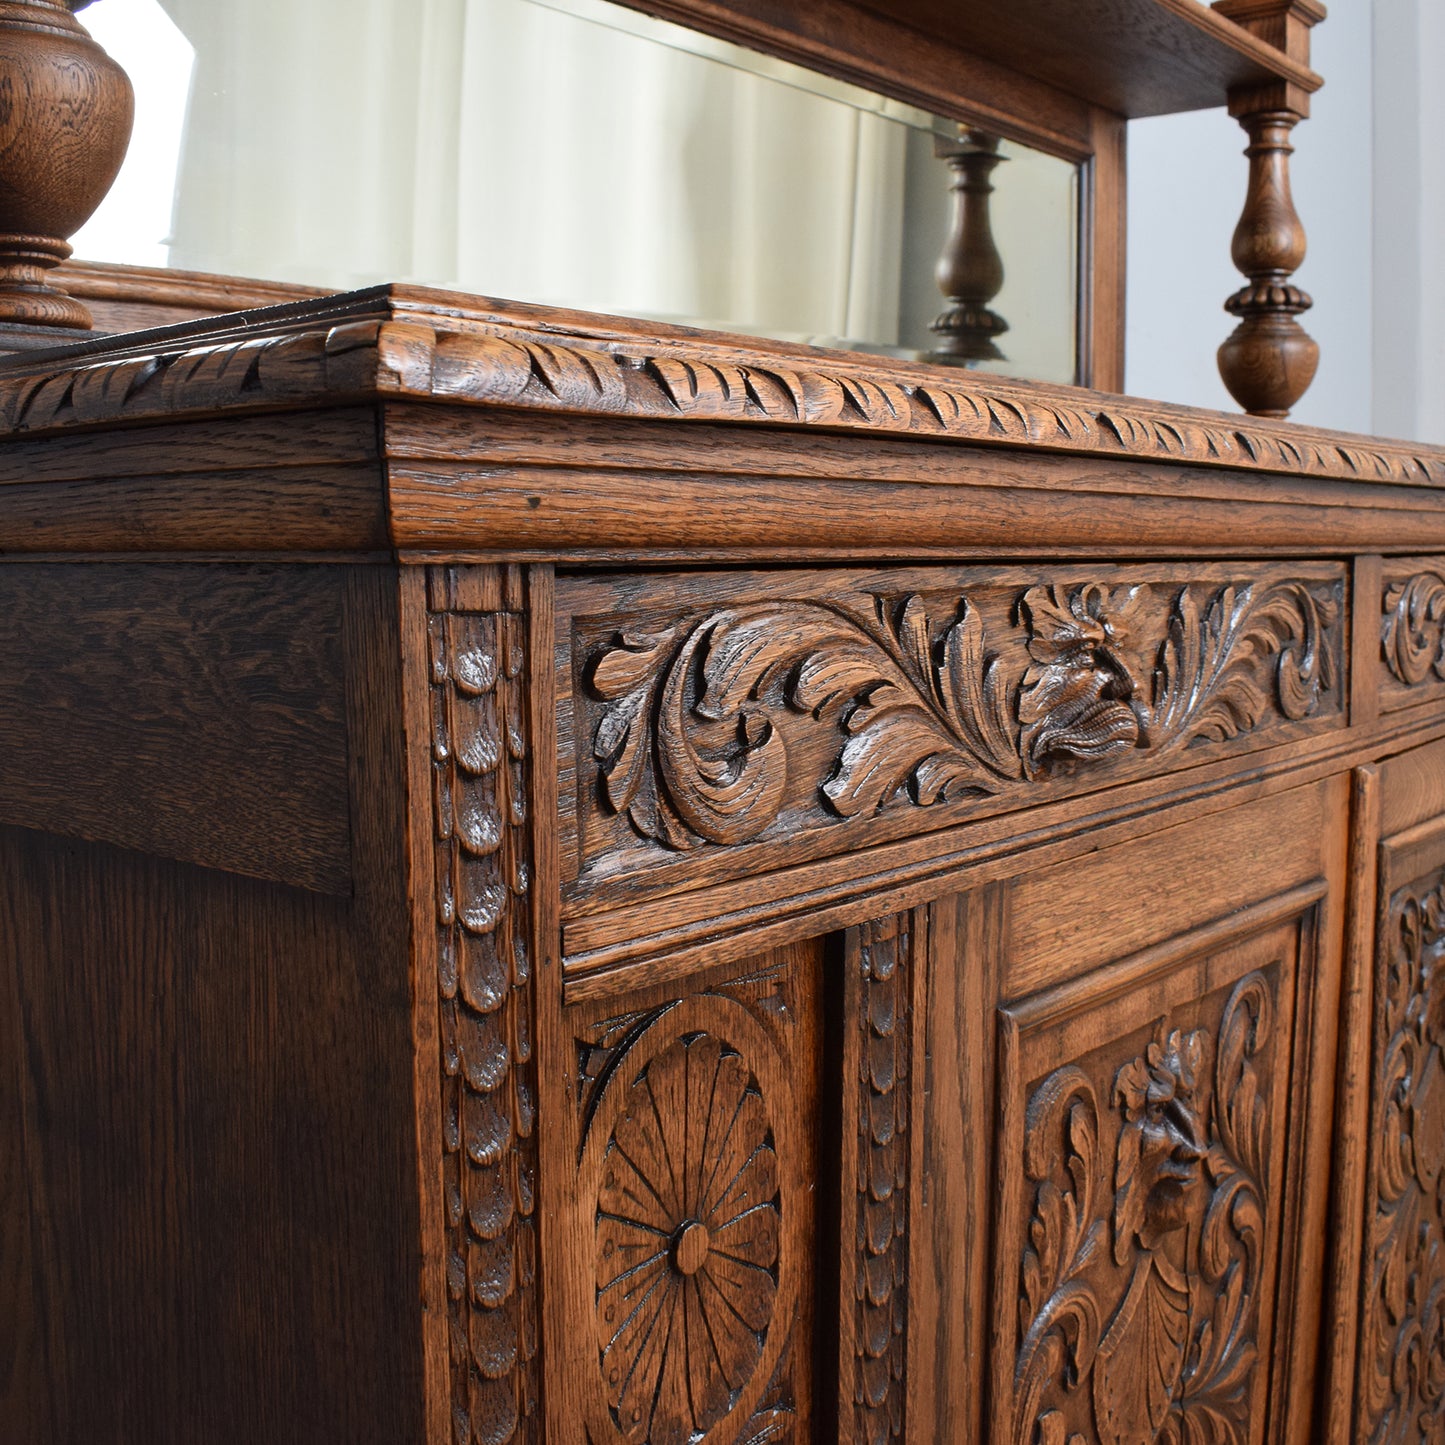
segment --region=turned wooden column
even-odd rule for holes
[[[91,0],[0,0],[0,329],[0,350],[19,328],[89,329],[92,323],[88,308],[50,283],[49,272],[72,253],[68,240],[91,216],[111,186],[125,156],[133,119],[133,92],[127,76],[71,15]]]
[[[971,128],[961,126],[957,137],[934,136],[935,157],[946,160],[951,172],[952,216],[949,234],[935,270],[936,281],[949,305],[930,327],[941,339],[927,359],[953,364],[968,364],[988,360],[1005,360],[994,339],[1008,330],[1007,322],[987,305],[1002,288],[1005,270],[990,227],[989,198],[994,189],[990,177],[997,165],[1006,159],[998,154],[999,138]]]
[[[1249,182],[1243,210],[1233,236],[1230,254],[1248,283],[1225,302],[1225,309],[1240,322],[1218,351],[1220,373],[1233,398],[1250,414],[1285,417],[1310,385],[1318,365],[1319,347],[1296,319],[1314,303],[1290,278],[1307,253],[1305,232],[1292,200],[1289,171],[1293,127],[1309,114],[1309,93],[1292,83],[1280,82],[1231,90],[1228,109],[1248,134]],[[1318,0],[1217,0],[1214,9],[1303,63],[1308,62],[1310,28],[1326,15]]]

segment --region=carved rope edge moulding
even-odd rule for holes
[[[657,419],[750,422],[1024,445],[1051,450],[1420,486],[1445,484],[1445,452],[1172,409],[1073,388],[991,382],[902,364],[887,372],[837,356],[814,366],[785,351],[749,351],[703,340],[660,348],[631,339],[610,344],[563,336],[540,338],[514,326],[449,331],[414,320],[360,320],[319,328],[91,359],[83,355],[46,370],[0,373],[0,426],[18,432],[164,415],[228,405],[260,406],[303,399],[320,391],[362,396],[402,395]]]
[[[1340,608],[1331,585],[1281,579],[1204,588],[1183,584],[1173,597],[1157,653],[1134,640],[1148,625],[1149,590],[1138,587],[1040,585],[1023,590],[1017,606],[1027,634],[1022,673],[1015,677],[989,645],[980,613],[964,593],[942,626],[919,595],[891,605],[877,597],[873,617],[814,600],[772,600],[694,613],[661,630],[616,633],[586,660],[587,691],[602,705],[590,737],[601,802],[613,816],[626,816],[636,834],[671,850],[751,842],[776,821],[791,791],[789,747],[775,721],[787,713],[837,734],[814,781],[821,820],[837,822],[907,804],[924,808],[949,797],[1013,795],[1051,777],[1133,754],[1172,755],[1197,742],[1228,742],[1274,720],[1299,723],[1339,697]]]

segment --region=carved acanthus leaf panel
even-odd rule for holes
[[[1254,579],[1136,583],[1072,579],[1010,586],[991,576],[899,595],[855,592],[827,599],[770,598],[574,633],[582,734],[572,744],[589,751],[596,792],[583,796],[584,858],[644,841],[675,853],[876,818],[1014,797],[1107,768],[1154,769],[1182,749],[1225,744],[1295,724],[1327,725],[1341,714],[1343,587],[1339,578],[1294,578],[1275,568]]]
[[[1282,992],[1296,945],[1291,929],[1249,943],[1253,969],[1226,962],[1202,998],[1181,997],[1164,1015],[1137,1027],[1127,1007],[1109,1005],[1110,1027],[1086,1031],[1073,1010],[1057,1028],[1097,1042],[1027,1086],[1014,1158],[1023,1218],[1005,1223],[1005,1238],[1020,1239],[1017,1274],[1009,1280],[1001,1265],[1000,1288],[1017,1295],[1014,1357],[995,1366],[1009,1381],[997,1427],[1013,1445],[1189,1445],[1251,1445],[1258,1437],[1265,1382],[1259,1371],[1270,1329],[1268,1310],[1281,1204],[1282,1084],[1290,1055],[1290,1017]],[[1048,1058],[1051,1047],[1041,1043],[1033,1057]]]
[[[854,1047],[845,1049],[845,1059],[854,1064],[854,1078],[845,1081],[845,1119],[855,1147],[852,1260],[844,1263],[844,1281],[852,1285],[840,1308],[853,1311],[853,1360],[844,1362],[844,1417],[851,1413],[853,1429],[846,1437],[865,1445],[884,1445],[903,1438],[905,1422],[905,1374],[908,1318],[909,1128],[909,1083],[911,1056],[913,945],[908,914],[860,924],[850,943],[849,965],[856,970],[856,1001],[848,1010],[848,1027],[855,1032]]]
[[[1377,966],[1371,1149],[1365,1247],[1356,1438],[1374,1445],[1424,1445],[1445,1435],[1445,868],[1395,889],[1384,906]]]
[[[579,1158],[579,1193],[590,1220],[591,1259],[588,1432],[592,1441],[653,1445],[785,1438],[797,1421],[792,1356],[802,1261],[796,1237],[811,1214],[810,1186],[798,1152],[801,1104],[787,1057],[795,1018],[784,996],[792,985],[773,967],[589,1025],[580,1041],[592,1081]]]
[[[539,1440],[536,1182],[534,1018],[529,951],[530,923],[525,620],[519,613],[462,611],[447,605],[444,573],[431,577],[430,648],[441,1049],[444,1196],[453,1440],[459,1445]]]

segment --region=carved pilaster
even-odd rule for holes
[[[492,604],[469,582],[488,569],[436,569],[428,576],[432,705],[444,1190],[452,1432],[455,1445],[539,1439],[535,1197],[536,1183],[534,1017],[528,937],[530,920],[525,625],[520,611]]]
[[[1003,287],[1004,267],[991,230],[989,198],[994,189],[989,177],[1004,158],[998,154],[998,138],[972,128],[960,127],[957,138],[934,136],[934,156],[947,161],[951,172],[952,214],[950,232],[934,272],[949,307],[930,327],[941,339],[929,360],[964,364],[1005,359],[994,339],[1008,330],[1007,322],[987,305]]]
[[[883,1445],[903,1437],[908,1306],[909,1124],[908,1097],[911,1043],[912,938],[907,914],[864,923],[854,933],[850,957],[846,1098],[852,1099],[844,1114],[856,1132],[851,1201],[844,1199],[844,1231],[852,1221],[851,1260],[844,1265],[851,1283],[839,1303],[843,1313],[852,1315],[853,1332],[843,1331],[843,1339],[852,1356],[841,1361],[840,1435],[867,1445]]]
[[[1308,95],[1294,85],[1282,84],[1237,89],[1230,94],[1230,111],[1248,134],[1249,182],[1244,208],[1233,236],[1231,255],[1248,283],[1225,302],[1225,309],[1241,323],[1218,350],[1220,373],[1233,398],[1250,414],[1285,417],[1314,380],[1320,349],[1296,319],[1313,305],[1311,298],[1288,279],[1305,258],[1305,231],[1293,204],[1289,177],[1290,135],[1297,122],[1308,115]],[[1325,13],[1316,0],[1219,0],[1214,9],[1303,63],[1308,62],[1308,31]]]

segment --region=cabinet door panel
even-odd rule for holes
[[[1361,1271],[1354,1439],[1392,1445],[1439,1440],[1445,1432],[1445,818],[1435,817],[1387,839],[1380,845],[1371,1030],[1371,1081]]]
[[[996,1382],[998,1440],[1096,1439],[1110,1445],[1157,1439],[1171,1422],[1176,1439],[1263,1440],[1284,1187],[1295,996],[1317,889],[1300,891],[1003,1011],[1001,1055],[1001,1175]]]
[[[544,1201],[553,1244],[549,1326],[552,1358],[560,1359],[549,1438],[595,1445],[675,1445],[705,1437],[711,1445],[806,1435],[813,1429],[813,1341],[820,1161],[822,940],[786,946],[691,979],[566,1008],[569,1108],[545,1141]]]

